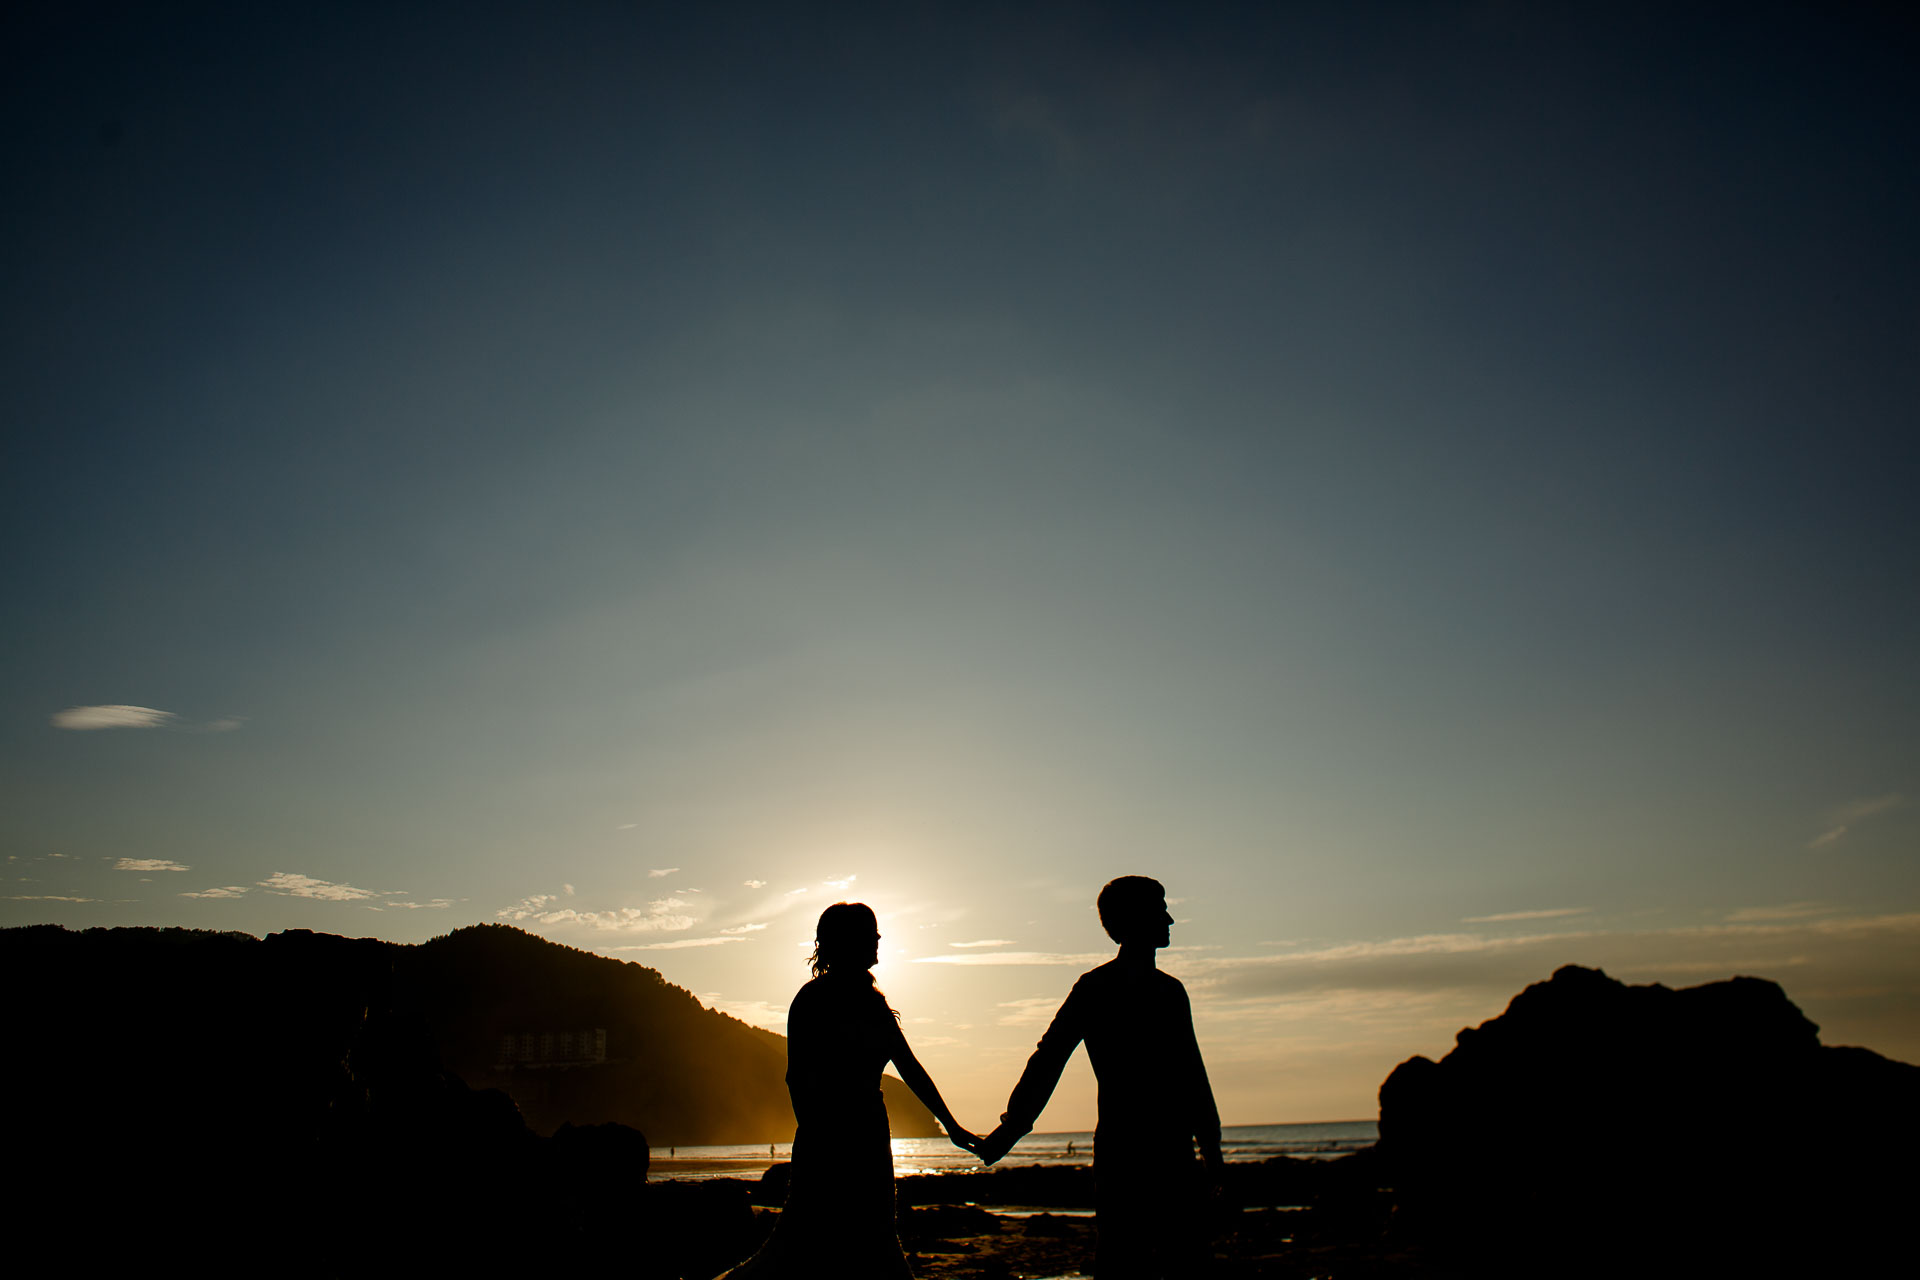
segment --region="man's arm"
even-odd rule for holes
[[[1087,1000],[1077,982],[1036,1047],[1011,1095],[998,1127],[983,1142],[978,1154],[989,1166],[1003,1157],[1020,1138],[1030,1132],[1047,1103],[1066,1064],[1085,1034],[1083,1011]]]
[[[1182,984],[1180,988],[1181,1002],[1186,1015],[1186,1050],[1190,1058],[1189,1072],[1190,1090],[1188,1099],[1193,1133],[1208,1171],[1218,1181],[1223,1164],[1219,1116],[1193,1026],[1190,1001]]]

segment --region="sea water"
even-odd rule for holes
[[[1222,1153],[1228,1161],[1257,1161],[1280,1155],[1316,1159],[1332,1158],[1372,1145],[1379,1135],[1375,1119],[1291,1124],[1223,1126]],[[649,1177],[686,1180],[720,1177],[756,1179],[771,1165],[791,1158],[791,1143],[771,1145],[653,1147]],[[978,1159],[942,1138],[893,1139],[892,1145],[895,1176],[974,1171],[982,1168]],[[1093,1136],[1091,1130],[1027,1134],[996,1167],[1015,1167],[1042,1164],[1092,1164]]]

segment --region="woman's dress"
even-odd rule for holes
[[[731,1280],[784,1280],[788,1277],[834,1276],[854,1280],[909,1280],[912,1274],[898,1240],[889,1124],[880,1087],[880,1074],[892,1055],[900,1033],[883,996],[862,971],[837,978],[830,973],[808,982],[797,995],[789,1012],[787,1081],[797,1120],[788,1198],[772,1236],[755,1256],[728,1274]]]

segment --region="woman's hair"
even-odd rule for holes
[[[862,903],[839,902],[823,910],[816,929],[815,947],[808,963],[815,977],[831,972],[845,975],[853,971],[866,972],[869,983],[873,979],[865,961],[873,952],[878,921],[871,908]]]

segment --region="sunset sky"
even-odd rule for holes
[[[878,978],[964,1123],[992,1124],[1031,1044],[1078,971],[1110,955],[1091,900],[1113,875],[1154,874],[1174,898],[1174,949],[1227,1123],[1370,1117],[1381,1078],[1567,962],[1680,986],[1746,972],[1776,979],[1835,1042],[1920,1061],[1920,211],[1914,28],[1869,7],[1545,5],[475,5],[30,5],[1,21],[5,632],[0,632],[0,922],[322,931],[414,941],[489,920],[655,968],[717,1007],[779,1030],[822,905],[871,902],[886,935]],[[1041,1128],[1091,1126],[1091,1075],[1075,1065]]]

